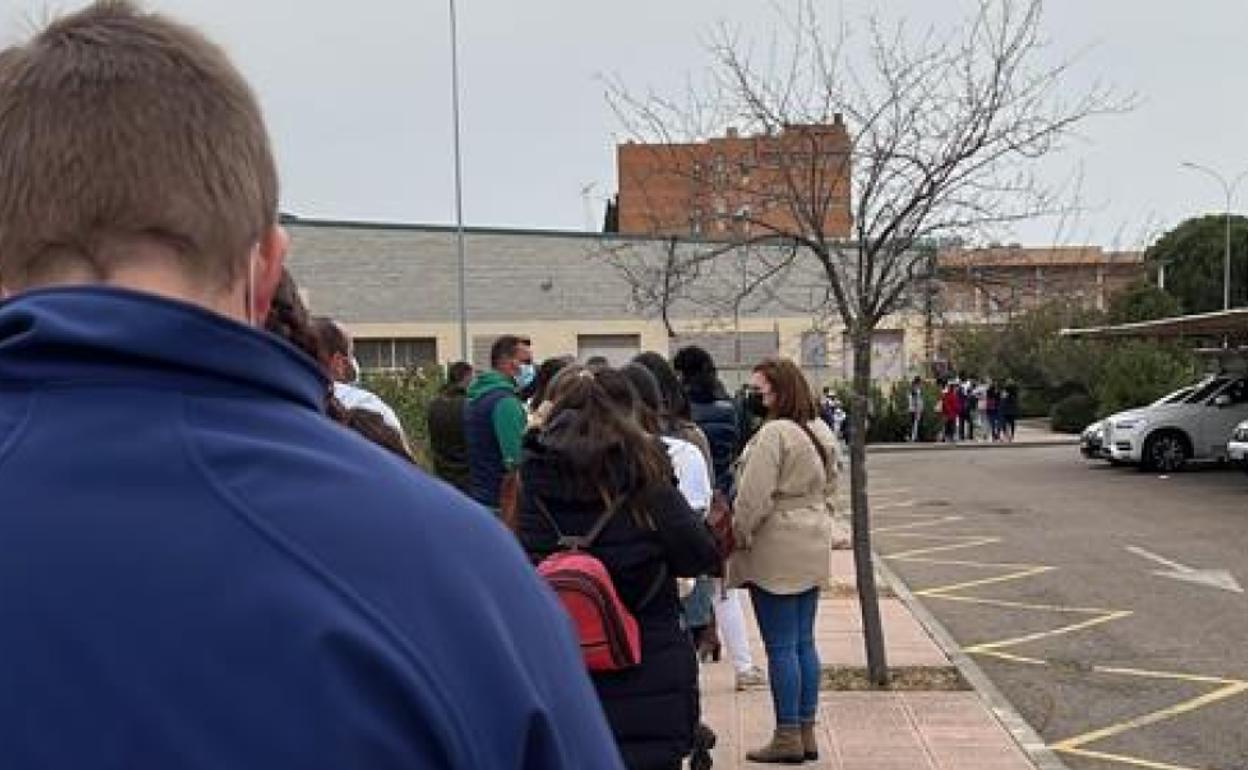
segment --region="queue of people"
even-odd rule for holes
[[[748,590],[764,639],[777,723],[772,741],[749,754],[757,762],[797,763],[816,756],[811,693],[818,687],[813,627],[819,581],[826,570],[835,466],[813,394],[791,361],[762,361],[748,391],[751,438],[704,351],[689,350],[675,367],[656,354],[619,369],[560,360],[535,368],[530,341],[506,336],[494,343],[487,371],[455,366],[429,420],[440,483],[416,468],[395,410],[359,386],[352,341],[342,325],[310,315],[285,264],[289,240],[279,222],[276,166],[257,99],[223,51],[194,28],[119,0],[98,0],[0,52],[0,503],[0,616],[0,689],[18,695],[1,703],[6,767],[241,767],[589,770],[707,768],[715,733],[699,717],[698,660],[678,580],[714,578],[711,604],[743,686],[764,681],[744,643],[740,589]],[[711,530],[704,514],[735,502],[728,538]]]
[[[493,469],[475,477],[474,497],[502,515],[515,495],[513,526],[525,551],[538,566],[575,538],[593,532],[585,549],[603,563],[621,602],[641,629],[638,664],[590,674],[627,767],[647,768],[709,767],[715,726],[700,724],[697,665],[718,661],[725,646],[740,689],[771,684],[777,724],[772,742],[748,754],[754,762],[799,763],[819,756],[814,730],[820,665],[812,637],[819,587],[828,576],[838,440],[822,418],[820,402],[795,363],[773,359],[757,365],[742,399],[733,399],[719,379],[714,359],[700,347],[684,347],[670,362],[657,353],[643,353],[618,370],[602,359],[579,364],[567,356],[551,358],[533,369],[531,344],[519,337],[503,336],[492,346],[492,373],[477,376],[458,427],[451,421],[430,422],[431,444],[451,444],[458,431],[487,438],[468,445],[468,465]],[[735,549],[722,553],[704,520],[716,497],[732,501]],[[747,590],[767,651],[767,675],[753,663],[742,609]],[[518,454],[495,448],[516,436],[517,404],[528,414]],[[431,416],[444,408],[436,401]]]

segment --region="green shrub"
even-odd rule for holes
[[[394,373],[372,373],[364,375],[362,386],[374,393],[394,409],[404,428],[410,448],[421,466],[429,470],[432,466],[429,457],[427,415],[428,406],[444,384],[444,373],[437,365]]]
[[[869,419],[867,437],[867,443],[894,443],[908,441],[911,431],[908,396],[910,387],[908,382],[900,381],[891,385],[887,395],[879,384],[872,384],[869,396]],[[940,389],[933,383],[925,383],[923,389],[924,409],[920,425],[920,441],[934,441],[942,429],[938,408]],[[851,387],[848,383],[840,382],[833,385],[835,393],[847,409],[853,403]]]
[[[1078,433],[1096,420],[1097,412],[1097,404],[1090,395],[1077,393],[1066,397],[1053,406],[1050,417],[1052,431],[1066,433]]]
[[[1176,346],[1134,341],[1120,345],[1109,352],[1102,368],[1102,375],[1094,390],[1102,416],[1147,404],[1168,393],[1189,384],[1198,377],[1199,367],[1193,354]]]

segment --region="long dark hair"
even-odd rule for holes
[[[692,415],[690,402],[675,370],[664,357],[654,351],[647,351],[635,357],[633,362],[646,368],[654,378],[658,387],[661,400],[660,420],[669,424],[668,428],[676,428],[678,423],[691,421]]]
[[[571,364],[560,372],[551,391],[553,407],[538,439],[554,455],[558,473],[578,498],[592,498],[622,494],[635,497],[635,493],[653,485],[671,483],[672,469],[664,447],[638,425],[632,413],[618,405],[600,379],[605,375],[609,385],[619,373],[594,373],[578,364]],[[628,506],[638,524],[651,525],[647,512],[630,502]],[[625,379],[626,392],[630,387]]]
[[[663,432],[659,417],[660,409],[660,399],[657,383],[645,368],[634,364],[630,364],[621,370],[604,370],[597,374],[599,381],[618,405],[627,412],[631,412],[640,427],[649,434],[657,436]]]
[[[728,395],[722,383],[719,379],[716,365],[710,353],[698,346],[687,346],[676,353],[672,361],[672,366],[679,374],[681,382],[686,390],[697,401],[728,399]]]
[[[571,363],[574,359],[565,356],[545,359],[538,368],[533,383],[521,393],[522,399],[528,402],[530,409],[535,411],[543,403],[549,399],[550,386],[561,370]]]
[[[364,437],[414,465],[415,461],[408,448],[401,433],[389,425],[379,413],[363,408],[353,408],[348,411],[346,425]]]
[[[297,285],[289,271],[283,267],[282,275],[272,301],[265,325],[266,330],[290,343],[317,362],[319,370],[323,360],[323,349],[309,313],[299,293]],[[348,424],[348,412],[333,395],[332,382],[327,385],[325,405],[327,415],[337,423]]]

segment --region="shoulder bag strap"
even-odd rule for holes
[[[636,605],[634,612],[639,612],[649,605],[652,600],[657,596],[669,573],[666,561],[660,562],[660,567],[657,575],[645,594]]]
[[[819,456],[826,475],[829,462],[826,449],[807,425],[796,420],[792,420],[803,432],[808,438],[816,450]]]
[[[554,530],[558,538],[558,544],[561,549],[568,550],[585,550],[590,548],[622,505],[622,500],[611,503],[595,522],[587,534],[576,536],[567,535],[563,533],[549,509],[539,497],[533,496],[534,504]]]

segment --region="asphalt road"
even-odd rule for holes
[[[1159,570],[1199,580],[1207,576],[1181,569],[1225,570],[1248,590],[1248,475],[1229,469],[1195,470],[1166,478],[1082,460],[1074,447],[906,453],[870,457],[876,550],[998,686],[1015,707],[1072,769],[1139,767],[1161,770],[1248,770],[1248,594],[1154,573]]]

